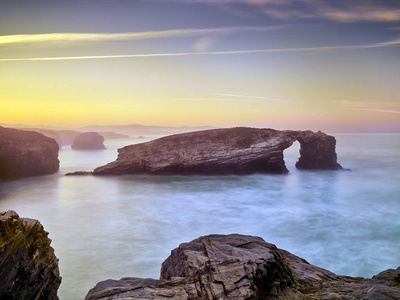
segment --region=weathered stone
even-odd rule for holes
[[[96,168],[92,174],[97,175],[146,174],[171,174],[186,175],[190,174],[219,175],[263,173],[286,173],[287,169],[283,157],[283,150],[291,146],[295,140],[299,140],[301,147],[301,157],[296,167],[304,169],[342,169],[337,162],[335,147],[336,139],[321,132],[316,133],[309,131],[279,131],[271,129],[241,128],[230,128],[201,131],[174,135],[165,137],[148,142],[127,146],[118,150],[119,154],[117,160],[106,165]]]
[[[33,176],[52,174],[58,171],[59,167],[58,153],[59,147],[56,141],[39,133],[31,131],[25,131],[8,128],[0,127],[0,180],[7,180],[16,179]]]
[[[300,144],[300,156],[299,160],[296,164],[297,169],[317,169],[328,170],[341,169],[341,166],[337,162],[336,146],[336,142],[335,138],[324,133],[320,132],[315,133],[311,131],[302,131],[297,133],[297,139]]]
[[[61,282],[61,278],[59,274],[58,262],[53,249],[50,245],[51,241],[48,237],[48,233],[44,230],[42,225],[36,220],[24,218],[20,218],[16,212],[12,211],[0,212],[0,299],[58,299],[57,292],[59,286]]]
[[[184,243],[172,251],[170,255],[162,265],[160,280],[133,278],[124,278],[120,280],[108,280],[98,283],[86,296],[85,300],[136,299],[197,299],[201,300],[222,299],[249,299],[280,299],[287,300],[296,299],[300,300],[317,299],[367,299],[371,300],[390,299],[400,299],[400,267],[395,270],[387,270],[370,279],[337,275],[324,269],[311,265],[306,261],[257,237],[233,234],[231,235],[213,235],[201,237],[188,243]]]
[[[71,149],[78,150],[101,150],[106,149],[106,148],[103,143],[104,141],[104,137],[99,134],[95,132],[90,132],[86,133],[83,133],[77,136],[74,140],[73,144],[71,145]]]

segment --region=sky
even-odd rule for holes
[[[179,126],[212,126],[225,127],[238,126],[269,127],[279,129],[308,129],[334,132],[349,131],[374,132],[400,132],[400,1],[338,0],[76,0],[41,0],[29,1],[13,0],[0,3],[0,123],[78,127],[88,125],[116,125],[133,124]]]

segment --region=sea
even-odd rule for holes
[[[60,170],[57,174],[0,183],[0,210],[14,210],[21,216],[40,220],[52,241],[59,263],[62,281],[58,294],[61,300],[83,299],[89,290],[100,281],[125,277],[159,278],[161,264],[180,243],[187,242],[204,235],[237,233],[262,237],[266,241],[305,259],[310,263],[342,275],[371,277],[386,269],[400,267],[400,134],[378,134],[332,133],[337,139],[338,162],[349,171],[300,171],[294,167],[299,155],[298,141],[284,152],[286,164],[289,170],[288,175],[211,176],[63,176],[68,172],[80,170],[88,171],[116,159],[118,148],[155,138],[106,140],[107,151],[76,151],[65,145],[59,152]]]

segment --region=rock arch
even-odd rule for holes
[[[273,173],[280,174],[288,172],[283,157],[283,150],[291,146],[297,139],[300,144],[300,157],[295,166],[300,169],[315,169],[334,170],[342,168],[337,162],[335,149],[336,141],[334,137],[321,132],[303,131],[280,131],[272,129],[262,129],[239,127],[237,128],[217,129],[172,135],[144,143],[127,146],[119,149],[119,154],[117,160],[106,165],[96,168],[92,174],[97,175],[148,174],[167,175],[240,175],[258,173]]]

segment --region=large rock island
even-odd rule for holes
[[[0,125],[0,180],[8,180],[34,176],[51,174],[57,172],[59,168],[59,163],[58,156],[59,146],[55,140],[33,131],[26,131],[1,127]]]
[[[400,267],[395,270],[391,269],[382,272],[371,279],[357,278],[337,275],[324,269],[311,265],[306,261],[257,237],[233,234],[231,235],[213,235],[201,237],[188,243],[184,243],[172,251],[170,256],[162,263],[160,280],[129,277],[118,280],[108,280],[98,283],[86,296],[85,300],[138,299],[165,299],[198,300],[228,299],[235,300],[267,300],[271,299],[294,300],[320,299],[331,300],[336,299],[381,300],[400,299]]]
[[[281,131],[270,129],[240,128],[218,129],[193,132],[168,136],[144,143],[127,146],[118,150],[119,154],[117,160],[106,165],[96,168],[92,174],[97,175],[146,174],[185,175],[218,175],[264,173],[287,173],[287,169],[283,157],[283,150],[291,146],[295,140],[300,142],[300,157],[295,166],[300,169],[316,169],[331,170],[342,169],[337,162],[337,156],[335,151],[336,141],[334,137],[321,132],[303,131]]]
[[[12,211],[0,212],[0,299],[18,300],[19,299],[49,299],[47,300],[58,299],[57,291],[62,279],[59,274],[58,260],[54,253],[54,249],[50,245],[51,241],[48,237],[48,232],[46,232],[40,222],[36,220],[25,218],[20,218],[16,212]]]

